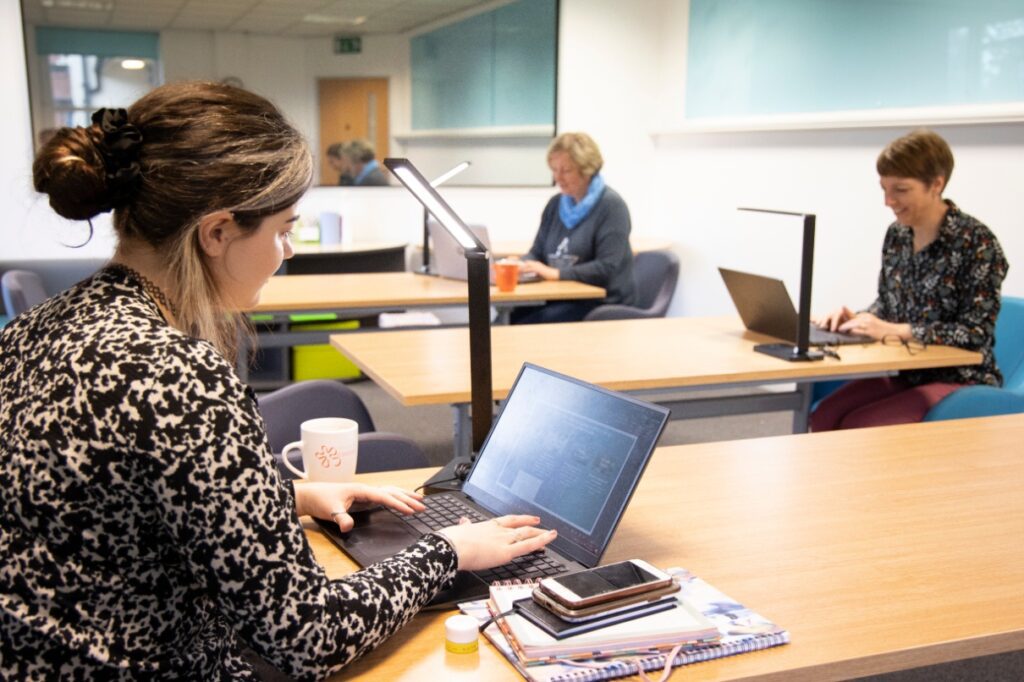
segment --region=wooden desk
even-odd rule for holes
[[[799,383],[796,391],[725,397],[704,397],[668,403],[675,419],[794,410],[794,432],[806,431],[812,381],[891,375],[901,370],[980,363],[981,354],[936,345],[912,356],[901,346],[844,346],[839,350],[840,360],[829,358],[816,362],[787,362],[752,351],[753,346],[773,339],[745,331],[737,318],[674,318],[492,327],[493,398],[504,399],[525,360],[612,389],[636,392],[754,386],[776,383]],[[467,331],[463,328],[331,336],[331,342],[395,399],[405,405],[454,403],[456,407],[456,453],[468,454],[470,432],[467,405],[471,397]]]
[[[424,307],[465,306],[468,300],[467,282],[406,272],[273,276],[262,291],[259,303],[251,313],[277,312],[282,313],[328,311],[356,315],[364,315],[407,307]],[[572,281],[542,281],[517,286],[513,292],[501,292],[491,286],[491,303],[497,307],[536,304],[546,301],[559,300],[605,298],[604,289]]]
[[[273,331],[261,331],[257,336],[261,348],[285,348],[297,345],[328,343],[329,331],[288,331],[289,315],[296,313],[328,312],[337,314],[341,319],[376,315],[383,312],[419,307],[465,307],[468,301],[468,288],[466,282],[405,272],[378,272],[374,273],[293,275],[272,277],[262,291],[259,303],[249,312],[273,315],[269,321]],[[602,299],[606,294],[604,289],[573,281],[541,281],[517,286],[513,292],[501,292],[492,286],[490,291],[491,303],[498,310],[498,324],[506,324],[512,308],[519,306],[540,305],[549,300]],[[236,368],[244,381],[248,376],[248,348],[241,347]]]
[[[842,679],[1024,649],[1024,459],[1020,454],[1024,415],[1009,416],[660,448],[656,453],[602,562],[641,557],[663,567],[682,566],[790,631],[791,645],[690,666],[680,674],[682,680],[809,680]],[[393,639],[344,671],[345,680],[519,680],[517,672],[485,641],[477,656],[444,653],[444,613],[421,613]],[[332,577],[341,577],[355,567],[312,525],[307,531],[315,553]],[[366,476],[365,480],[414,487],[430,472],[421,470]]]

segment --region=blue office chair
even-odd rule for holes
[[[978,385],[967,386],[957,390],[946,397],[931,409],[925,417],[925,421],[931,421],[1017,413],[1024,413],[1024,298],[1003,296],[995,331],[996,342],[995,349],[996,362],[1004,376],[1004,385],[1000,388]]]
[[[653,318],[664,317],[673,298],[678,280],[680,266],[678,257],[673,252],[665,250],[639,252],[634,258],[634,277],[637,293],[637,304],[633,306],[610,304],[598,306],[585,316],[584,321]]]
[[[44,301],[48,297],[40,277],[36,272],[15,269],[6,271],[0,278],[0,288],[8,316],[13,318]]]
[[[344,417],[352,419],[359,424],[359,449],[356,472],[363,473],[425,467],[429,466],[429,460],[420,446],[404,436],[376,431],[372,418],[358,395],[343,383],[327,380],[312,380],[295,383],[262,396],[257,400],[265,422],[269,441],[283,478],[290,480],[296,478],[283,464],[280,452],[287,443],[300,439],[300,423],[309,419],[325,417]],[[301,453],[297,450],[290,453],[290,461],[301,469]]]
[[[995,353],[997,365],[1005,378],[1003,388],[978,385],[971,385],[957,390],[935,405],[924,417],[924,421],[932,421],[1017,413],[1024,412],[1024,298],[1003,296],[995,330]],[[844,381],[815,382],[812,391],[812,410],[817,406],[818,402],[845,383]]]

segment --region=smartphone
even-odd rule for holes
[[[579,609],[612,600],[661,588],[673,583],[671,576],[644,561],[634,559],[558,576],[541,579],[539,587],[549,596],[570,609]]]
[[[608,615],[638,607],[646,606],[664,601],[675,603],[676,599],[675,594],[680,590],[679,585],[674,582],[669,585],[658,589],[604,602],[580,609],[571,609],[561,604],[545,593],[538,587],[533,590],[532,595],[533,600],[563,620],[573,623],[583,623],[596,618],[602,618]]]

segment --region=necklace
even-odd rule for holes
[[[144,290],[152,299],[161,304],[176,318],[178,315],[176,307],[170,301],[163,291],[154,283],[140,273],[133,269],[121,264],[111,264],[108,269],[128,275],[134,278],[140,282]]]

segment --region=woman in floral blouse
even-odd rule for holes
[[[952,346],[980,352],[984,360],[978,365],[901,372],[897,377],[851,381],[823,400],[811,417],[811,429],[817,431],[920,421],[932,406],[965,384],[1002,385],[1002,378],[994,359],[994,329],[1000,306],[1000,288],[1009,267],[997,238],[985,225],[960,210],[953,202],[942,197],[954,166],[953,154],[944,139],[929,130],[918,130],[891,142],[879,156],[876,165],[887,206],[893,210],[896,221],[889,226],[884,240],[877,298],[866,310],[856,313],[845,306],[814,321],[825,328],[869,336],[882,342],[903,344],[909,353],[931,343]]]
[[[318,679],[334,672],[391,636],[456,575],[456,570],[492,567],[544,546],[554,535],[535,528],[536,516],[508,516],[479,524],[460,524],[426,536],[396,555],[340,580],[329,580],[314,558],[297,517],[308,514],[351,528],[350,505],[356,502],[386,505],[404,514],[423,509],[420,496],[404,490],[343,483],[287,484],[279,478],[253,394],[233,372],[238,312],[252,307],[266,281],[290,255],[296,203],[309,186],[313,167],[307,144],[268,100],[239,89],[215,83],[177,83],[156,88],[126,110],[100,109],[88,128],[63,128],[41,149],[33,167],[34,184],[60,216],[84,221],[111,209],[118,241],[112,262],[93,276],[12,320],[0,335],[0,679],[162,679],[215,680],[256,679],[268,662],[294,679]]]

